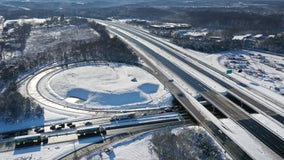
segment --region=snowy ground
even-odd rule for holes
[[[100,64],[91,66],[83,66],[69,69],[58,72],[50,77],[47,83],[47,90],[56,97],[61,100],[64,100],[69,103],[74,103],[80,105],[82,107],[103,110],[119,110],[140,109],[144,109],[165,107],[171,105],[172,97],[171,95],[155,77],[140,68],[128,65],[111,63],[104,64]]]
[[[130,139],[124,140],[116,144],[114,144],[110,147],[108,148],[112,151],[108,153],[97,151],[86,157],[81,158],[81,160],[85,160],[89,159],[98,160],[102,159],[107,160],[116,159],[131,160],[135,160],[144,159],[151,160],[158,159],[157,155],[153,152],[151,150],[152,144],[150,141],[152,137],[152,133],[147,133]]]

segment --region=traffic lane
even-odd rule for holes
[[[283,159],[284,157],[284,141],[280,138],[261,125],[252,119],[245,119],[237,121],[240,124],[253,134],[253,135],[259,139],[276,153],[282,157]]]
[[[210,92],[211,93],[207,92],[208,93],[203,93],[204,97],[206,98],[206,97],[210,99],[209,101],[215,100],[213,101],[214,105],[218,105],[218,108],[221,108],[225,112],[231,116],[236,122],[242,126],[253,135],[266,145],[276,153],[282,157],[283,159],[284,157],[284,141],[269,130],[254,120],[238,109],[233,107],[233,105],[229,105],[230,101],[226,102],[226,99],[220,99],[220,95],[219,97],[216,93]]]
[[[255,100],[246,95],[242,94],[241,92],[236,89],[233,88],[229,90],[229,91],[238,96],[243,100],[251,104],[262,111],[270,116],[281,123],[282,124],[284,124],[284,117],[282,115],[278,114],[274,111],[261,104]]]
[[[210,129],[213,134],[215,138],[216,136],[222,143],[222,144],[225,148],[229,148],[229,149],[234,152],[231,152],[231,155],[233,159],[248,160],[252,160],[252,158],[245,152],[231,139],[218,128],[215,124],[210,121],[206,121],[205,123],[207,124],[209,131]]]
[[[89,119],[78,121],[74,120],[76,121],[71,121],[59,123],[56,123],[43,126],[40,126],[33,129],[32,129],[34,133],[36,132],[34,131],[36,128],[40,128],[44,128],[44,133],[48,133],[58,131],[63,131],[71,129],[74,129],[67,126],[68,123],[72,123],[72,125],[75,125],[75,128],[78,128],[86,126],[86,123],[89,122],[92,124],[90,125],[95,125],[108,123],[110,122],[109,119],[111,118],[102,118],[100,119]],[[59,125],[63,124],[65,124],[63,125],[65,126],[60,129],[56,129]],[[55,125],[55,129],[51,129],[50,127]]]
[[[234,120],[238,120],[250,118],[244,113],[234,104],[223,96],[218,93],[214,92],[205,92],[200,94],[208,101],[216,107],[224,114],[228,117],[230,118],[231,116]]]
[[[205,93],[211,100],[214,99],[214,103],[223,109],[227,113],[238,123],[251,133],[266,145],[283,158],[284,158],[284,141],[269,130],[251,118],[240,111],[233,108],[232,105],[226,105],[223,100],[218,98],[220,97],[215,94],[216,93],[210,92],[212,93]]]
[[[193,123],[189,120],[185,120],[185,121],[164,122],[155,124],[148,124],[136,126],[133,126],[125,128],[119,128],[111,129],[107,130],[107,134],[108,136],[112,136],[117,134],[128,133],[134,134],[138,132],[143,132],[153,130],[170,126],[176,127],[179,126],[190,125],[194,126],[196,124],[191,124]]]

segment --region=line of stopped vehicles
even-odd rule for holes
[[[39,145],[43,145],[48,144],[48,139],[53,136],[58,136],[62,135],[75,134],[78,136],[78,139],[88,137],[100,136],[104,137],[107,133],[107,128],[102,125],[93,125],[93,123],[89,121],[88,121],[86,122],[85,122],[84,126],[76,129],[76,125],[71,122],[56,124],[50,125],[49,129],[52,131],[58,131],[63,129],[66,128],[65,132],[56,132],[56,134],[53,134],[45,133],[45,128],[44,126],[35,128],[34,131],[37,134],[32,134],[28,135],[27,130],[22,131],[14,132],[16,138],[12,138],[9,142],[14,142],[15,144],[15,148],[27,147],[30,146]],[[133,118],[135,117],[135,112],[130,112],[126,113],[116,114],[110,118],[111,123],[112,121],[123,120]],[[11,136],[11,134],[6,134]]]

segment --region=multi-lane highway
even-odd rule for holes
[[[215,81],[228,90],[226,91],[232,95],[234,95],[244,103],[246,103],[250,106],[254,107],[270,116],[281,123],[284,124],[284,117],[251,97],[247,94],[243,94],[242,92],[235,88],[223,79],[221,78],[224,76],[228,77],[229,79],[243,87],[245,87],[249,89],[251,89],[250,87],[246,85],[234,78],[230,77],[224,73],[205,63],[193,57],[188,55],[181,52],[169,45],[163,42],[153,38],[153,37],[146,33],[138,30],[130,29],[126,26],[122,25],[124,29],[134,35],[144,39],[152,44],[161,48],[168,53],[189,66],[194,69],[206,76]],[[196,62],[206,67],[206,69],[204,69],[197,65],[193,63],[192,60]],[[280,103],[275,100],[269,99],[268,100],[274,103],[276,103],[276,105],[281,105]],[[188,56],[191,60],[185,58],[182,56]],[[116,25],[117,28],[121,25]],[[217,75],[213,73],[218,73],[218,77]],[[199,83],[194,83],[197,84]]]
[[[243,110],[238,106],[228,99],[222,95],[216,92],[197,78],[187,72],[186,69],[181,67],[170,58],[168,58],[168,55],[175,57],[182,62],[188,64],[192,68],[197,70],[222,85],[227,89],[234,94],[238,94],[239,97],[245,99],[245,102],[255,106],[267,114],[270,115],[277,120],[282,123],[284,118],[271,110],[257,101],[243,94],[215,76],[206,72],[198,66],[185,60],[181,57],[176,54],[172,49],[164,45],[159,44],[157,40],[144,35],[147,33],[140,34],[136,29],[131,27],[113,23],[109,22],[103,22],[109,25],[108,29],[114,33],[130,41],[141,49],[146,53],[148,58],[154,59],[156,61],[160,63],[170,71],[176,75],[186,83],[197,91],[207,100],[222,111],[230,118],[232,119],[270,148],[276,153],[284,159],[284,144],[283,139],[278,136],[273,132],[269,130],[250,117],[250,115]],[[189,110],[207,129],[209,128],[215,128],[214,124],[206,122],[203,116],[199,114],[195,111],[195,107],[188,104],[185,104],[186,98],[177,96],[187,109],[190,106]],[[143,41],[150,42],[151,44],[169,54],[167,55],[163,55],[152,49],[148,46]],[[232,148],[228,150],[233,155],[235,151]],[[213,136],[217,132],[213,129]],[[137,37],[144,40],[139,41]],[[240,157],[234,157],[240,159]]]

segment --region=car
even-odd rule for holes
[[[60,130],[64,127],[61,126],[58,126],[57,125],[56,130]]]
[[[182,93],[181,93],[176,94],[180,97],[184,97],[185,95]]]
[[[168,107],[169,108],[165,108],[164,111],[167,112],[172,112],[174,110],[172,108]]]
[[[51,130],[55,130],[56,129],[56,125],[51,125],[50,128]]]
[[[113,150],[113,148],[111,147],[109,148],[104,148],[103,151],[107,154],[111,153]]]
[[[85,126],[89,126],[93,124],[92,123],[88,121],[88,122],[85,123]]]
[[[34,132],[39,133],[43,133],[44,132],[44,128],[38,127],[34,129]]]
[[[74,124],[71,123],[73,122],[68,122],[66,125],[69,127]]]
[[[163,110],[161,111],[159,111],[158,114],[160,114],[167,113]]]
[[[69,124],[69,128],[75,128],[77,126],[74,124],[70,125]]]
[[[65,128],[65,124],[63,123],[62,123],[58,125],[62,128]]]

